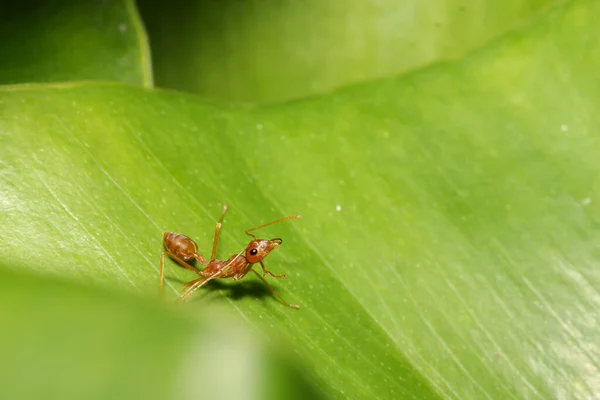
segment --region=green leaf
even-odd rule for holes
[[[174,398],[249,399],[320,398],[319,393],[309,386],[301,373],[289,364],[280,352],[261,344],[251,333],[219,314],[202,313],[202,319],[192,318],[180,309],[119,294],[53,280],[45,280],[0,269],[0,325],[4,328],[0,334],[0,351],[2,355],[0,395],[4,399],[33,398],[57,399],[74,398],[98,399],[133,398],[155,399]]]
[[[460,61],[439,65],[404,77],[374,82],[319,98],[270,107],[244,108],[208,104],[192,96],[117,85],[83,84],[5,88],[0,93],[1,205],[0,264],[119,288],[149,296],[156,296],[162,231],[176,231],[194,238],[205,255],[209,253],[221,202],[229,205],[218,252],[221,259],[244,248],[248,239],[243,230],[287,215],[302,214],[304,218],[264,228],[260,236],[285,238],[283,246],[266,260],[270,271],[289,274],[285,280],[270,280],[284,298],[303,307],[299,311],[285,308],[253,277],[240,282],[216,282],[196,292],[188,307],[200,310],[221,305],[271,339],[284,341],[320,380],[311,383],[326,393],[340,398],[591,398],[596,392],[599,361],[597,320],[599,276],[596,270],[600,234],[599,131],[600,83],[595,77],[600,65],[600,29],[594,18],[600,11],[598,1],[577,1],[553,9],[520,31]],[[194,275],[168,261],[166,269],[170,300]]]
[[[255,133],[257,122],[253,111],[219,109],[178,94],[146,91],[125,86],[84,84],[55,87],[21,87],[1,92],[0,103],[8,118],[0,118],[3,158],[12,162],[3,168],[3,203],[6,209],[0,224],[11,229],[4,234],[0,262],[108,285],[115,285],[148,295],[158,294],[158,265],[163,231],[178,231],[197,239],[201,249],[210,249],[216,215],[220,212],[219,201],[225,201],[231,206],[222,235],[220,256],[238,252],[248,240],[243,230],[286,214],[307,213],[305,220],[292,222],[261,232],[285,238],[285,246],[266,262],[275,273],[287,272],[289,278],[274,284],[290,302],[302,304],[303,310],[292,310],[275,301],[259,282],[214,285],[195,296],[201,309],[211,302],[228,302],[229,307],[269,337],[282,337],[292,343],[295,351],[328,385],[327,392],[359,397],[375,393],[384,397],[412,394],[421,399],[434,397],[428,382],[394,349],[395,343],[362,306],[317,251],[310,236],[316,236],[326,247],[343,239],[332,237],[327,242],[318,230],[321,218],[331,212],[292,198],[278,179],[267,177],[283,166],[269,162],[250,170],[245,157],[256,158],[250,151],[267,151]],[[195,278],[169,262],[167,276],[171,293],[180,291],[181,283]],[[280,133],[275,134],[272,151],[282,147]],[[33,110],[42,110],[35,119],[28,117]],[[262,186],[270,181],[273,190]],[[286,206],[277,203],[288,199]],[[45,126],[42,136],[38,127]],[[201,130],[210,134],[196,135]]]
[[[207,1],[162,3],[151,0],[139,0],[139,6],[149,31],[157,86],[193,92],[207,97],[234,101],[271,102],[323,93],[350,84],[403,73],[439,61],[458,57],[517,26],[555,0],[491,0],[472,2],[440,0],[430,1],[412,1],[381,0],[376,1],[348,0],[343,1],[311,0],[285,2],[252,0],[240,1]]]
[[[1,2],[0,10],[0,84],[10,84],[40,82],[54,82],[76,80],[107,80],[146,86],[152,86],[152,75],[146,35],[133,0],[89,1],[65,0],[55,1]]]

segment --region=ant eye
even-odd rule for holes
[[[253,256],[257,254],[258,252],[258,250],[256,249],[252,249],[249,254]]]

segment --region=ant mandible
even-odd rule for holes
[[[190,281],[184,285],[184,291],[178,299],[183,301],[194,292],[212,279],[221,278],[232,278],[236,281],[241,279],[251,271],[255,273],[269,289],[273,295],[279,299],[282,303],[289,307],[299,309],[299,305],[289,303],[282,298],[263,277],[267,273],[275,278],[284,278],[287,274],[277,275],[267,270],[263,262],[267,255],[282,244],[282,238],[276,238],[268,240],[258,238],[249,232],[287,220],[297,219],[301,216],[290,216],[246,230],[245,233],[253,238],[245,249],[226,260],[216,260],[216,251],[223,219],[228,208],[227,205],[223,205],[223,210],[216,227],[211,256],[208,262],[202,255],[198,254],[198,246],[193,240],[186,236],[168,231],[163,234],[163,240],[166,250],[162,252],[160,260],[160,290],[163,291],[164,271],[164,260],[165,254],[182,266],[202,276],[201,278]],[[206,268],[201,270],[189,264],[194,259]],[[262,276],[251,267],[257,263],[261,265],[263,272]]]

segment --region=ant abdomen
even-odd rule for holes
[[[177,255],[186,261],[193,259],[197,253],[198,249],[197,244],[193,240],[186,236],[177,233],[169,232],[165,232],[163,236],[164,245],[168,250]]]

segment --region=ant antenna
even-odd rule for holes
[[[251,228],[245,231],[246,234],[252,237],[256,238],[257,237],[249,232],[260,229],[277,223],[289,220],[295,219],[299,219],[301,218],[300,214],[295,216],[290,216],[279,219],[253,228]]]

